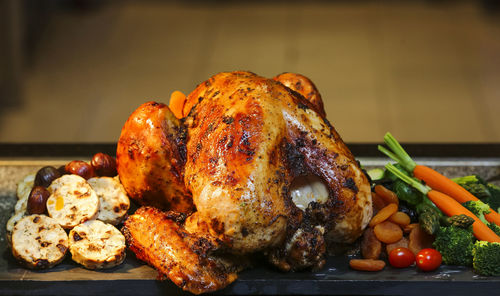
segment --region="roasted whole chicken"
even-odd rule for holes
[[[121,180],[130,197],[143,206],[127,219],[123,229],[130,247],[139,258],[147,262],[182,288],[196,294],[221,289],[237,279],[237,272],[248,266],[248,257],[257,252],[265,254],[271,263],[285,271],[307,268],[319,269],[323,266],[327,249],[337,244],[352,243],[359,237],[372,216],[370,184],[355,159],[326,117],[321,97],[313,83],[305,77],[297,74],[287,73],[268,79],[249,72],[228,72],[218,74],[197,86],[187,97],[183,111],[184,117],[178,121],[165,104],[151,102],[145,103],[132,114],[123,127],[117,150],[117,168]]]

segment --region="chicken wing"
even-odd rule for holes
[[[209,252],[215,248],[211,239],[192,235],[188,233],[178,225],[183,222],[184,217],[174,212],[164,212],[152,207],[142,207],[127,219],[122,230],[126,238],[130,248],[140,260],[147,262],[158,270],[160,274],[166,276],[178,286],[195,294],[215,291],[228,285],[236,279],[239,268],[235,265],[228,264],[220,258],[210,256]]]

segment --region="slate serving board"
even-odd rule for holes
[[[470,268],[447,266],[441,266],[437,271],[425,273],[414,268],[396,269],[389,266],[380,272],[360,272],[351,270],[348,266],[348,256],[331,256],[322,270],[314,272],[308,271],[289,273],[279,272],[261,260],[256,260],[255,267],[240,273],[238,280],[225,289],[215,294],[291,294],[370,295],[496,295],[500,294],[500,277],[485,277],[474,274]],[[5,224],[12,213],[16,200],[15,191],[16,183],[29,173],[35,171],[43,165],[52,165],[57,166],[75,158],[58,158],[36,155],[17,155],[5,157],[0,156],[0,294],[5,295],[132,295],[185,294],[169,281],[158,281],[156,271],[136,259],[133,253],[128,253],[124,264],[105,271],[93,271],[82,268],[67,258],[59,265],[49,270],[35,271],[25,269],[16,262],[10,253],[5,234]],[[482,157],[449,158],[436,156],[417,157],[417,161],[431,166],[451,177],[475,173],[498,184],[500,180],[500,149],[491,151],[491,146],[488,146],[490,153]],[[358,158],[365,168],[382,167],[388,159],[359,156]],[[94,151],[76,158],[87,160]],[[112,152],[112,145],[102,146]],[[428,145],[427,149],[432,149],[432,145]],[[374,145],[369,146],[376,149]]]

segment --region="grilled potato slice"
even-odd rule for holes
[[[21,199],[28,198],[31,191],[34,185],[34,181],[36,176],[36,172],[31,174],[27,175],[24,179],[17,184],[17,195],[18,199]]]
[[[49,268],[54,266],[63,260],[68,249],[69,244],[67,235],[63,228],[58,224],[56,220],[44,215],[35,215],[23,217],[14,227],[11,238],[12,242],[12,252],[15,258],[27,267],[34,269],[42,269]]]
[[[7,234],[10,235],[11,235],[15,225],[25,216],[25,212],[16,212],[15,214],[10,217],[6,225]]]
[[[96,193],[85,179],[77,175],[65,175],[55,180],[54,180],[48,188],[51,194],[47,201],[47,210],[50,216],[56,220],[64,229],[71,229],[77,225],[96,217],[99,209],[99,199]]]
[[[125,239],[122,233],[112,225],[98,220],[91,220],[74,227],[70,232],[69,236],[70,246],[70,250],[73,260],[88,269],[101,269],[113,267],[122,263],[126,255],[125,251],[126,249]]]
[[[14,228],[15,224],[19,221],[25,216],[27,215],[27,206],[29,195],[31,187],[25,196],[24,192],[24,188],[27,188],[28,185],[22,180],[18,185],[18,199],[15,205],[14,209],[14,213],[9,219],[6,224],[7,236],[10,243],[11,239],[11,235]],[[20,187],[24,187],[21,190]]]
[[[130,201],[123,186],[117,178],[105,177],[98,177],[87,180],[99,198],[100,206],[96,219],[115,225],[119,224],[122,221],[130,207]]]

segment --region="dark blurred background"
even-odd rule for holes
[[[177,89],[187,94],[199,83],[220,71],[247,70],[269,77],[287,71],[304,74],[315,82],[323,96],[328,118],[347,142],[381,142],[384,132],[391,131],[399,140],[407,142],[500,142],[500,6],[498,0],[468,1],[198,1],[191,0],[178,1],[0,0],[0,142],[116,142],[123,124],[131,112],[143,102],[153,99],[167,103],[171,92]]]

